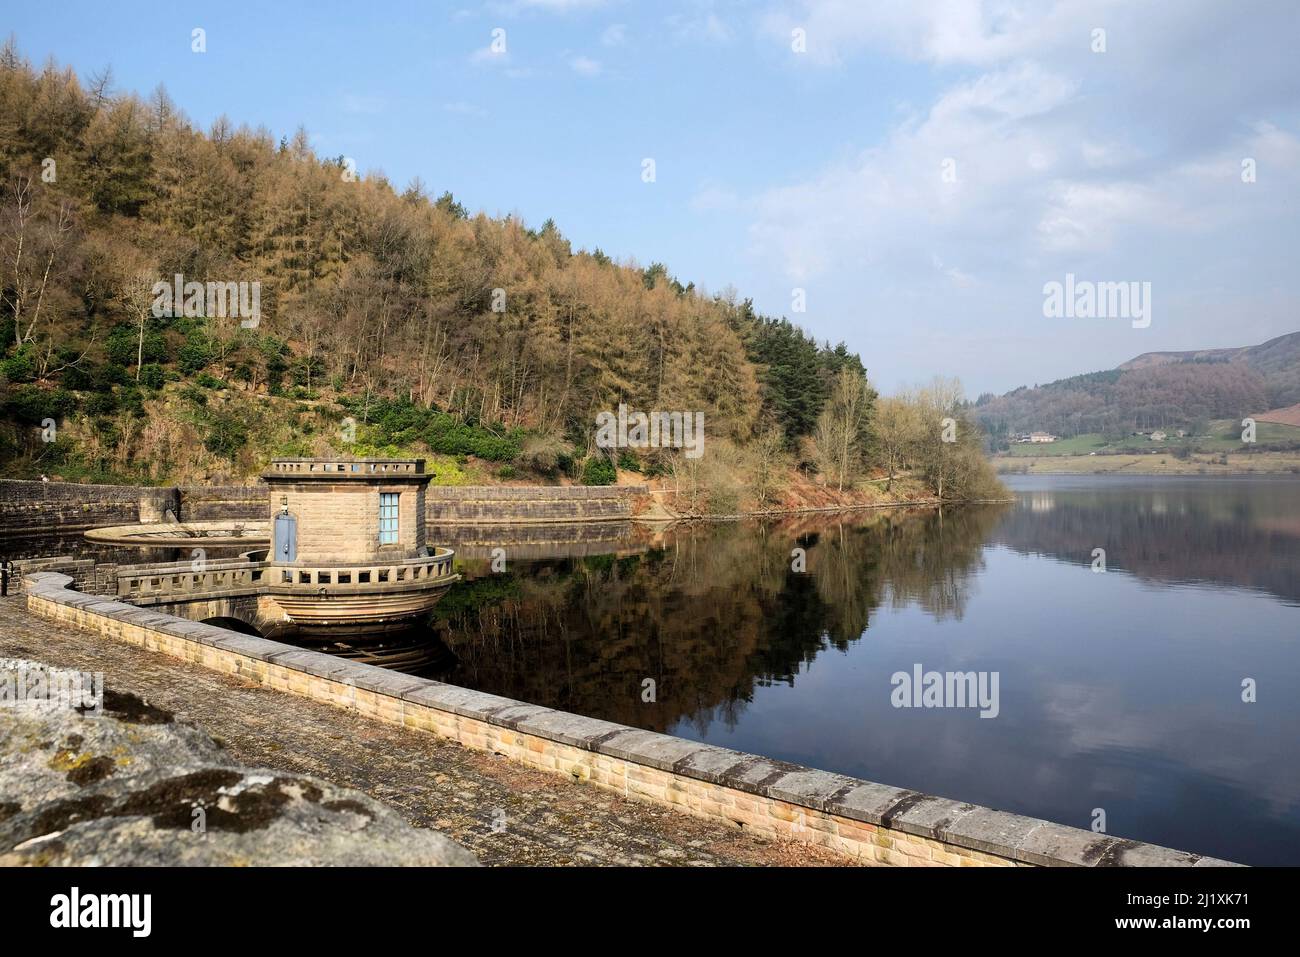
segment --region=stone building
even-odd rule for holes
[[[332,564],[411,559],[428,553],[425,535],[426,489],[430,480],[422,459],[345,461],[302,459],[274,460],[262,477],[268,486],[273,528],[269,562],[276,564]]]

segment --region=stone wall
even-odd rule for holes
[[[937,866],[1096,865],[1213,866],[1228,862],[1070,827],[549,709],[257,638],[68,590],[68,577],[42,573],[29,582],[28,607],[33,613],[226,673],[258,685],[323,701],[373,719],[431,733],[632,798],[667,806],[686,814],[731,823],[765,836],[792,839],[823,846],[870,864]]]
[[[157,488],[11,480],[0,480],[0,543],[7,536],[31,536],[48,534],[53,530],[78,531],[105,526],[161,521],[168,508],[177,509],[181,521],[266,520],[271,505],[266,483],[246,486],[188,486]],[[647,494],[644,486],[602,487],[429,486],[422,517],[405,511],[401,518],[405,529],[422,518],[429,526],[481,524],[576,523],[630,520],[637,499]],[[369,515],[358,517],[369,529]]]
[[[76,590],[92,595],[116,595],[117,563],[98,563],[93,559],[74,559],[70,557],[41,558],[14,561],[15,578],[10,579],[9,588],[11,593],[22,592],[26,578],[45,571],[68,576]]]
[[[496,548],[503,548],[511,561],[577,557],[593,555],[610,555],[641,554],[645,545],[634,522],[625,519],[571,524],[529,523],[430,526],[429,539],[433,543],[451,542],[460,560],[491,559]]]
[[[263,519],[267,518],[267,486],[205,486],[153,487],[104,485],[0,479],[0,538],[46,535],[54,531],[82,531],[97,527],[163,521],[169,508],[186,521],[238,519]]]
[[[282,501],[297,520],[297,561],[303,563],[356,563],[372,558],[395,559],[414,558],[423,544],[426,518],[425,493],[421,483],[376,477],[363,479],[315,480],[298,483],[276,483],[272,496],[278,513]],[[384,493],[398,493],[398,517],[397,542],[385,545],[379,543],[380,497]]]
[[[428,518],[431,526],[471,524],[560,523],[600,521],[625,521],[632,518],[635,501],[648,494],[645,486],[444,486],[428,488]]]
[[[133,486],[85,485],[70,483],[10,480],[0,480],[0,541],[9,536],[45,535],[56,529],[75,531],[100,526],[138,522],[142,493],[153,491]]]
[[[184,521],[265,520],[268,516],[268,488],[263,482],[252,486],[201,486],[180,486],[181,516]]]

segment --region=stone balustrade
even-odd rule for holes
[[[369,459],[365,461],[285,459],[273,460],[265,474],[271,476],[323,476],[338,477],[359,476],[370,477],[390,475],[424,475],[424,459]]]
[[[322,587],[371,590],[377,585],[416,584],[425,585],[452,576],[453,550],[439,547],[431,556],[392,561],[375,561],[346,565],[315,566],[307,567],[297,564],[267,563],[267,579],[271,592],[278,594],[300,590],[315,593]]]
[[[226,597],[255,594],[264,586],[265,567],[263,563],[241,558],[216,561],[161,563],[118,567],[116,593],[119,598],[135,603],[176,602],[218,596]]]

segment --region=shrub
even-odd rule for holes
[[[159,332],[146,329],[142,345],[139,340],[139,332],[137,328],[126,325],[117,325],[110,331],[107,342],[108,357],[115,363],[125,367],[134,366],[139,356],[144,363],[166,361],[168,357],[165,337]]]
[[[46,390],[33,385],[19,385],[11,388],[3,404],[3,409],[6,416],[26,424],[39,425],[47,418],[60,419],[64,417],[76,407],[76,399],[72,394],[62,389]]]
[[[534,434],[525,438],[522,443],[520,461],[523,465],[536,471],[546,473],[553,473],[567,456],[568,450],[567,444],[562,436],[551,434]]]
[[[109,391],[115,385],[125,385],[133,381],[131,374],[125,366],[111,361],[92,371],[91,376],[91,389],[95,391]]]
[[[434,452],[455,456],[475,456],[489,461],[512,462],[520,455],[523,430],[512,430],[504,435],[483,426],[469,423],[447,413],[417,405],[407,400],[376,400],[367,405],[357,399],[343,399],[340,403],[353,417],[369,422],[378,443],[402,446],[421,439]]]
[[[123,388],[119,397],[119,403],[122,408],[130,412],[137,417],[144,416],[143,397],[140,389],[133,384]]]
[[[197,406],[201,407],[206,406],[208,399],[207,393],[202,389],[193,385],[186,385],[180,391],[181,398],[192,403]]]
[[[21,383],[30,382],[35,376],[35,366],[28,349],[24,347],[0,362],[0,376],[12,383]]]
[[[163,367],[159,364],[155,363],[147,363],[140,369],[140,384],[151,389],[161,389],[165,382],[165,375]]]
[[[115,412],[118,407],[117,397],[111,390],[94,394],[86,403],[85,410],[89,415],[97,417],[110,415]]]
[[[583,470],[582,481],[584,485],[593,486],[605,486],[614,484],[618,478],[613,464],[603,455],[596,455],[587,459]]]
[[[211,344],[208,339],[200,334],[190,336],[178,352],[178,363],[182,372],[188,374],[196,373],[207,366],[213,361],[215,354]]]
[[[233,461],[234,457],[248,441],[248,432],[246,426],[235,416],[224,413],[214,413],[207,423],[208,434],[204,442],[205,448],[210,452]]]
[[[62,374],[62,382],[66,388],[79,391],[86,391],[95,388],[96,378],[103,375],[103,371],[97,367],[88,359],[84,359],[76,366],[71,366],[65,369]]]

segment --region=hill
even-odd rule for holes
[[[999,397],[984,395],[975,404],[974,415],[995,444],[1004,444],[1007,434],[1046,430],[1063,437],[1094,435],[1116,438],[1143,431],[1184,429],[1197,435],[1208,435],[1211,422],[1255,416],[1300,402],[1300,336],[1300,332],[1279,336],[1259,345],[1238,348],[1146,353],[1127,361],[1115,369],[1081,375],[1030,388],[1023,387]]]

